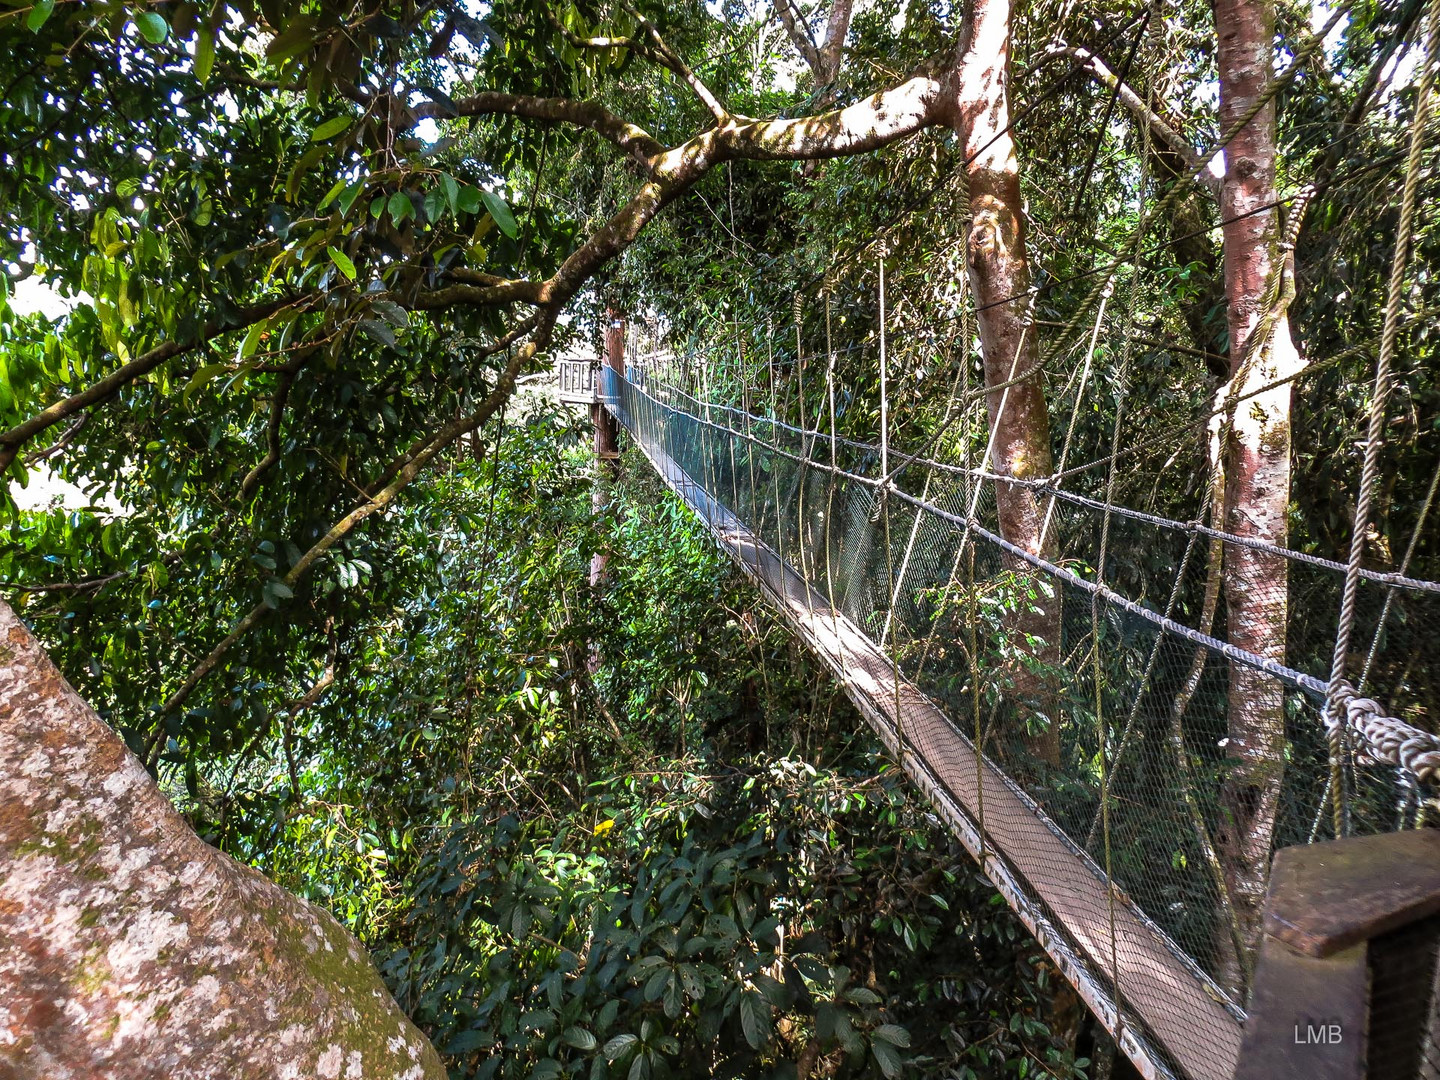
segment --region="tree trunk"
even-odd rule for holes
[[[166,1076],[356,1080],[362,1076],[444,1080],[445,1070],[436,1052],[393,1001],[361,945],[330,916],[206,844],[191,830],[119,738],[71,689],[15,614],[0,602],[0,943],[0,1075],[25,1080],[126,1080]]]
[[[613,498],[613,486],[618,474],[617,460],[619,449],[617,421],[601,403],[597,402],[590,405],[594,436],[594,450],[596,458],[596,476],[592,494],[592,510],[597,517],[609,511]],[[617,309],[609,308],[604,340],[603,365],[623,375],[625,370],[624,355],[625,319]],[[610,555],[608,548],[603,547],[592,556],[590,582],[593,588],[603,585],[607,579],[607,568]],[[597,393],[601,384],[597,375]]]
[[[1284,688],[1276,679],[1234,661],[1229,666],[1227,756],[1233,761],[1222,784],[1217,847],[1242,940],[1253,949],[1259,930],[1283,774],[1284,743]],[[1293,373],[1300,363],[1284,314],[1274,322],[1270,346],[1242,371],[1247,341],[1259,322],[1269,279],[1277,265],[1280,230],[1275,201],[1276,118],[1273,104],[1267,104],[1228,145],[1221,203],[1232,394],[1241,394]],[[1288,384],[1242,402],[1236,413],[1224,454],[1224,529],[1281,545],[1287,541],[1286,515],[1290,483],[1290,389]],[[1284,661],[1288,581],[1286,559],[1235,545],[1225,545],[1224,579],[1229,641],[1265,658]],[[1253,106],[1271,76],[1275,12],[1272,0],[1216,0],[1221,129],[1226,130]],[[1246,958],[1233,958],[1233,949],[1221,948],[1227,964],[1240,963],[1225,974],[1232,987],[1242,985]]]
[[[952,85],[956,94],[954,122],[968,165],[970,229],[967,241],[967,264],[976,305],[986,385],[995,386],[1024,375],[1039,363],[1039,353],[1033,328],[1027,326],[1030,281],[1018,163],[1009,128],[1010,114],[1007,89],[1010,43],[1010,5],[1008,0],[973,0],[963,31]],[[1052,470],[1048,411],[1039,372],[1032,379],[992,392],[986,401],[993,444],[992,467],[997,474],[1033,479],[1048,477]],[[1052,581],[1044,581],[1020,559],[1010,559],[1005,565],[1036,592],[1034,601],[1022,600],[1013,627],[1014,647],[1053,667],[1059,664],[1060,597]],[[1032,489],[1000,482],[994,486],[999,529],[1003,538],[1032,553],[1054,555],[1053,531],[1042,543],[1042,515]],[[1044,731],[1025,736],[1031,752],[1051,764],[1059,764],[1058,702],[1052,680],[1014,665],[1010,679],[1023,711],[1043,714]]]

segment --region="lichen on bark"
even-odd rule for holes
[[[154,1077],[301,1080],[444,1080],[445,1071],[434,1049],[393,1001],[362,947],[333,917],[204,843],[175,811],[121,740],[69,687],[13,611],[0,603],[0,943],[0,1076],[22,1080],[125,1080]]]

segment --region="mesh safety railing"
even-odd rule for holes
[[[1199,1077],[1228,1077],[1234,1059],[1265,880],[1244,881],[1243,867],[1267,865],[1269,849],[1328,837],[1335,798],[1323,678],[1245,652],[1205,627],[1206,545],[1242,541],[1061,492],[1049,504],[1058,562],[1037,557],[1004,542],[995,507],[995,478],[975,470],[919,459],[882,481],[877,447],[798,428],[691,396],[640,366],[626,377],[604,370],[600,394],[641,445],[669,461],[804,585],[788,595],[855,628],[922,702],[896,696],[900,746],[960,795],[1027,895],[1067,937],[1127,1022],[1157,1036],[1156,1069]],[[1424,805],[1414,776],[1354,749],[1342,774],[1347,833],[1378,832],[1414,824]],[[1434,614],[1440,591],[1432,582],[1372,572],[1361,581],[1360,633],[1387,619],[1402,628]],[[1316,613],[1311,627],[1318,641],[1332,631],[1344,566],[1276,548],[1260,555],[1288,561],[1289,603]],[[1274,774],[1258,776],[1226,738],[1229,709],[1257,707],[1284,719],[1272,736]],[[1164,577],[1127,572],[1124,558],[1097,576],[1102,528],[1110,553],[1145,552],[1145,564],[1169,567]],[[1259,841],[1236,827],[1235,809],[1248,801],[1274,825]]]

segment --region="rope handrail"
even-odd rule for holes
[[[965,529],[1003,551],[1058,580],[1145,621],[1161,632],[1200,646],[1273,677],[1295,689],[1304,691],[1323,707],[1329,688],[1327,681],[1249,651],[1180,622],[1009,541],[983,525],[974,515],[957,515],[881,480],[793,453],[757,437],[668,404],[626,377],[629,386],[660,409],[820,472],[858,483],[879,492],[882,499],[892,495],[919,511]],[[1360,697],[1354,688],[1344,683],[1335,699],[1344,709],[1321,710],[1322,721],[1330,733],[1343,726],[1363,750],[1363,764],[1390,764],[1407,772],[1420,781],[1440,783],[1440,738],[1386,712],[1374,699]],[[1010,483],[1011,478],[985,473],[986,478]],[[619,373],[603,372],[607,381]]]
[[[954,475],[1024,487],[1068,503],[1099,511],[1109,511],[1123,517],[1186,534],[1196,534],[1342,574],[1348,569],[1346,563],[1205,525],[1198,521],[1180,521],[1122,505],[1107,503],[1058,487],[1054,478],[1020,478],[917,456],[909,458],[894,471],[911,464]],[[796,426],[761,414],[749,413],[736,407],[702,400],[662,379],[653,379],[670,393],[688,399],[701,409],[724,412],[751,422],[784,430],[803,439],[832,439],[828,433]],[[1412,577],[1397,571],[1382,571],[1361,567],[1358,573],[1363,580],[1381,585],[1440,595],[1440,582]],[[839,435],[833,440],[850,449],[879,456],[879,446]],[[720,425],[723,429],[747,439],[751,438],[734,429]],[[761,443],[769,448],[773,443]]]
[[[1006,552],[1066,583],[1150,622],[1163,631],[1212,649],[1231,659],[1254,668],[1323,699],[1326,686],[1324,681],[1186,626],[1106,587],[1081,577],[1072,571],[1012,543],[986,528],[975,518],[953,514],[880,480],[797,455],[756,437],[666,404],[632,382],[633,388],[660,408],[685,417],[693,422],[727,434],[802,465],[859,483],[900,499],[947,522],[969,529]]]

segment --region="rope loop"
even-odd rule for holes
[[[1355,746],[1355,762],[1362,765],[1390,765],[1400,769],[1421,783],[1440,784],[1440,737],[1413,726],[1398,718],[1385,715],[1383,707],[1373,699],[1363,696],[1347,681],[1341,680],[1329,693],[1322,718],[1332,745],[1351,743]]]

